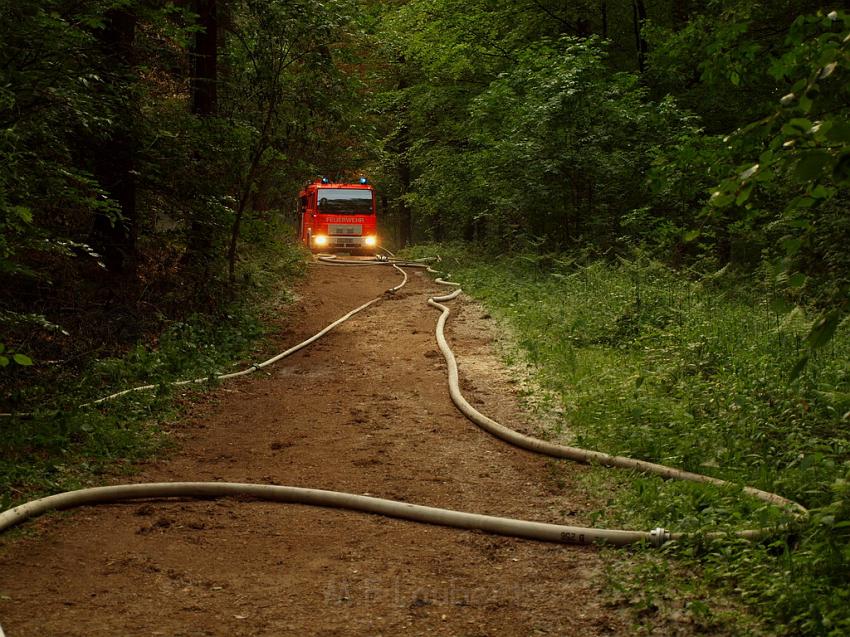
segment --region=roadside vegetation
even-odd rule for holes
[[[0,420],[0,507],[30,496],[89,483],[99,472],[116,470],[161,448],[168,440],[162,433],[178,406],[168,381],[229,370],[235,362],[249,360],[262,334],[261,312],[270,302],[279,310],[286,290],[303,267],[304,254],[295,245],[289,215],[297,186],[320,170],[343,172],[344,136],[355,108],[339,115],[357,83],[341,70],[348,54],[329,46],[355,38],[352,3],[193,0],[189,2],[24,0],[0,8],[0,294],[0,412],[15,414]],[[160,391],[130,395],[115,403],[79,410],[77,405],[139,383],[164,385]]]
[[[161,330],[141,339],[125,351],[80,361],[42,361],[25,376],[19,373],[14,397],[16,402],[32,411],[0,420],[0,508],[4,509],[37,496],[98,484],[103,475],[132,472],[138,463],[168,450],[173,443],[170,428],[197,397],[217,383],[212,376],[242,369],[269,356],[268,329],[275,324],[291,299],[291,287],[304,271],[305,258],[282,227],[277,229],[279,241],[254,250],[239,269],[243,282],[238,295],[230,294],[227,301],[205,310],[196,309],[180,320],[161,320]],[[132,393],[98,405],[80,407],[86,403],[127,388],[150,384],[157,385],[156,389]],[[211,377],[207,384],[174,387],[169,384],[176,380]]]
[[[793,531],[756,544],[733,538],[708,543],[699,536],[702,532],[750,528],[782,521],[772,506],[716,488],[600,468],[591,471],[586,486],[602,504],[592,515],[596,525],[648,529],[658,526],[694,534],[694,538],[665,550],[665,556],[678,558],[678,565],[630,551],[612,552],[611,587],[646,626],[669,620],[664,609],[703,627],[783,633],[844,634],[850,627],[847,598],[850,568],[850,435],[850,325],[846,320],[800,374],[793,376],[793,363],[805,350],[811,319],[802,308],[789,316],[771,303],[772,290],[757,277],[725,270],[708,275],[678,271],[640,254],[612,260],[521,253],[505,257],[454,245],[417,246],[411,255],[442,255],[441,266],[507,325],[523,356],[507,362],[529,366],[542,386],[554,394],[564,415],[559,429],[548,433],[581,447],[653,461],[780,493],[811,508],[812,519]],[[762,622],[761,628],[745,625],[710,593],[719,589],[742,601]]]
[[[787,316],[799,304],[816,311],[805,341],[814,351],[826,343],[850,308],[850,264],[847,260],[850,151],[850,14],[803,0],[761,3],[750,0],[707,0],[683,2],[622,1],[575,3],[567,7],[545,2],[496,3],[413,0],[384,10],[373,29],[383,57],[399,63],[376,69],[378,91],[371,100],[379,138],[380,189],[388,195],[390,215],[398,221],[398,242],[462,240],[500,252],[629,254],[636,249],[669,266],[709,274],[729,266],[730,271],[763,272],[781,293],[772,296]],[[811,352],[801,351],[796,362],[802,370]]]
[[[566,410],[561,435],[581,446],[643,458],[777,491],[812,509],[811,519],[794,532],[764,543],[688,541],[659,555],[615,555],[610,585],[646,632],[676,632],[661,617],[678,615],[706,632],[841,635],[850,633],[850,475],[850,334],[850,266],[848,255],[850,190],[850,14],[820,2],[729,0],[492,3],[412,0],[387,9],[373,30],[396,66],[381,69],[385,90],[374,97],[374,112],[392,124],[380,140],[380,164],[401,244],[436,242],[410,254],[443,254],[443,265],[511,327],[527,361]],[[649,529],[659,525],[697,534],[709,529],[741,529],[777,520],[768,507],[717,490],[608,471],[591,471],[590,486],[615,485],[617,495],[600,503],[596,523]]]

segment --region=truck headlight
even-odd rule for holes
[[[377,237],[375,236],[366,236],[364,239],[364,244],[369,247],[373,247],[376,246],[377,242]]]
[[[328,243],[328,237],[324,235],[317,235],[313,237],[313,241],[314,245],[319,246],[326,246]]]

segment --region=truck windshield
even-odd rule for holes
[[[318,189],[318,208],[320,213],[326,214],[330,213],[345,214],[372,214],[372,191],[364,189],[347,189],[337,188],[335,189]]]

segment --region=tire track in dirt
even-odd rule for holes
[[[10,637],[30,635],[435,635],[630,634],[619,615],[600,602],[601,562],[594,548],[553,545],[417,524],[344,511],[255,502],[231,501],[157,501],[104,506],[49,516],[31,523],[34,534],[0,543],[0,620]],[[180,449],[167,459],[147,466],[134,481],[211,480],[276,483],[353,492],[441,507],[567,524],[584,524],[592,505],[571,492],[572,477],[583,468],[556,469],[553,462],[512,448],[480,431],[455,410],[448,396],[444,365],[433,336],[437,312],[425,305],[426,297],[443,289],[415,270],[407,287],[336,329],[317,343],[272,367],[267,375],[244,378],[216,390],[175,427]],[[518,406],[509,378],[490,345],[494,330],[479,307],[461,299],[455,301],[447,335],[458,356],[464,385],[471,402],[496,419],[534,429]],[[314,266],[281,330],[282,347],[302,340],[345,312],[398,283],[399,274],[388,267],[341,268]]]

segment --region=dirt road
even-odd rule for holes
[[[424,525],[344,511],[246,501],[158,501],[104,506],[48,516],[28,524],[34,533],[14,540],[0,539],[0,620],[9,637],[32,635],[588,635],[631,634],[626,624],[600,601],[601,565],[595,549],[547,544]],[[444,364],[432,334],[438,312],[424,304],[428,295],[445,291],[420,272],[411,272],[411,282],[393,299],[382,301],[329,334],[325,339],[274,366],[268,374],[227,384],[197,406],[173,431],[181,446],[171,457],[143,468],[133,481],[219,480],[272,483],[332,489],[436,506],[559,523],[585,523],[590,504],[571,493],[571,477],[581,470],[516,450],[478,430],[455,410],[448,396]],[[487,414],[533,431],[518,405],[511,381],[492,349],[493,327],[481,310],[462,297],[454,302],[447,335],[458,356],[464,389],[470,401]],[[400,275],[389,267],[337,268],[315,265],[279,338],[282,347],[300,341],[342,314],[400,281]]]

